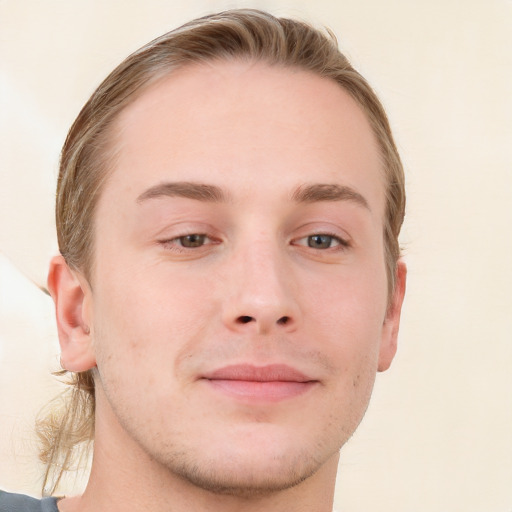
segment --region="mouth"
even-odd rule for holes
[[[226,366],[206,374],[201,378],[215,391],[241,400],[274,402],[296,397],[305,393],[317,385],[318,381],[287,365],[276,364],[263,366],[256,366],[248,364]]]

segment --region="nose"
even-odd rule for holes
[[[285,255],[279,253],[277,249],[263,243],[258,246],[254,244],[250,249],[233,257],[228,265],[226,282],[227,288],[224,304],[223,319],[224,323],[230,330],[255,334],[269,334],[281,332],[291,332],[297,328],[300,317],[297,283],[294,278],[291,266]]]

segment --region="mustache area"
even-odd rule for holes
[[[205,378],[261,382],[285,381],[306,382],[339,374],[339,369],[332,364],[332,358],[326,353],[299,342],[284,337],[263,340],[255,339],[234,339],[227,341],[204,343],[189,343],[175,361],[177,373],[185,372],[190,375],[195,375],[199,378]]]

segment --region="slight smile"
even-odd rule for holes
[[[318,384],[318,381],[287,365],[277,364],[262,366],[256,366],[249,364],[240,364],[223,367],[201,377],[214,389],[232,397],[252,401],[275,402],[295,397],[308,391]]]

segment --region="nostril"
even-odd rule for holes
[[[247,324],[251,322],[256,322],[256,318],[246,315],[242,315],[237,318],[236,321],[239,324]],[[288,325],[291,320],[292,319],[288,316],[283,316],[276,321],[277,325]]]

